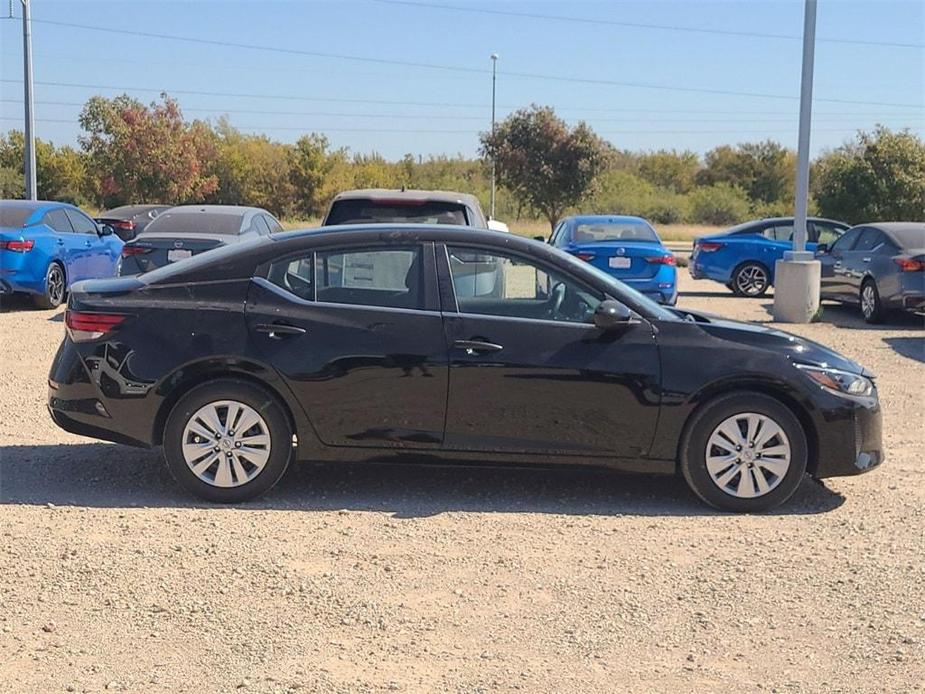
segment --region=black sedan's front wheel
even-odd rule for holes
[[[693,415],[682,444],[680,466],[688,485],[703,501],[719,509],[740,512],[754,512],[766,510],[784,503],[796,491],[806,471],[808,452],[805,434],[800,423],[791,410],[778,400],[760,393],[740,392],[719,397],[709,402]]]
[[[292,432],[287,416],[276,399],[260,387],[249,382],[233,379],[221,379],[198,386],[182,397],[173,408],[166,424],[163,443],[167,465],[174,478],[185,488],[201,498],[220,503],[233,503],[255,498],[265,493],[281,478],[287,467],[292,453]]]

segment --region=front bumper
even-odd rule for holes
[[[867,472],[879,466],[885,458],[882,442],[882,412],[875,390],[874,397],[851,400],[828,394],[832,406],[819,411],[816,426],[818,438],[817,460],[812,476],[819,478],[856,475]]]

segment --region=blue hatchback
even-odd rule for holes
[[[793,249],[792,239],[794,227],[794,218],[770,218],[744,223],[722,233],[697,238],[694,242],[689,269],[691,276],[696,279],[711,279],[724,284],[738,296],[762,296],[773,285],[775,262],[784,257],[784,253]],[[819,218],[808,218],[806,251],[815,251],[818,242],[831,246],[850,226],[842,222]]]
[[[564,218],[556,227],[548,243],[589,263],[631,287],[663,304],[674,305],[677,300],[677,273],[675,256],[663,245],[653,226],[643,218],[633,216],[613,215],[583,215]]]
[[[65,203],[40,201],[2,200],[0,204],[0,294],[19,292],[31,294],[36,304],[42,308],[54,308],[62,303],[71,284],[81,279],[113,277],[117,275],[123,243],[113,232],[111,227],[100,225],[76,207]]]

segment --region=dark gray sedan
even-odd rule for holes
[[[819,245],[816,252],[821,264],[821,298],[859,305],[866,322],[880,323],[889,311],[897,309],[919,311],[925,309],[925,223],[899,222],[859,224],[849,230],[829,247],[824,244]]]
[[[144,231],[123,247],[120,275],[140,274],[214,248],[282,231],[280,223],[267,211],[259,208],[227,205],[190,205],[174,207],[162,213],[148,225]]]

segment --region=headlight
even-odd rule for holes
[[[872,395],[874,388],[873,382],[865,376],[837,369],[798,364],[794,365],[810,378],[825,389],[840,395],[846,395],[856,397],[866,397]]]

